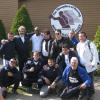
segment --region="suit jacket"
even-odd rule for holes
[[[24,37],[24,41],[25,39],[24,44],[22,41],[20,36],[15,37],[14,42],[15,40],[16,49],[18,56],[19,59],[27,59],[29,56],[29,47],[30,43],[29,45],[30,39],[30,38],[32,35],[33,34],[29,35],[26,34]]]

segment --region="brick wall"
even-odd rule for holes
[[[92,37],[94,36],[97,29],[97,26],[100,25],[100,7],[99,0],[25,0],[25,1],[23,0],[23,3],[26,4],[28,10],[32,20],[33,24],[33,25],[38,26],[42,29],[47,28],[51,29],[52,31],[50,24],[50,19],[49,21],[48,17],[55,8],[62,4],[67,3],[74,5],[79,8],[83,15],[84,21],[84,23],[82,29],[83,31],[87,32],[87,33],[90,38],[94,38]]]
[[[3,22],[6,28],[6,30],[8,33],[11,25],[12,20],[16,13],[16,11],[18,8],[18,0],[0,0],[0,18]]]
[[[32,22],[34,26],[39,26],[41,29],[48,28],[53,32],[50,25],[50,21],[48,17],[52,12],[55,8],[62,4],[68,3],[74,5],[79,8],[83,15],[84,21],[84,23],[82,29],[83,31],[87,32],[89,37],[92,38],[94,37],[92,36],[94,36],[97,29],[97,26],[100,25],[100,11],[99,0],[4,0],[0,0],[0,19],[2,19],[6,27],[7,31],[8,32],[11,25],[12,19],[15,16],[17,8],[22,4],[25,4],[26,5],[31,18]],[[17,2],[19,1],[19,3]]]

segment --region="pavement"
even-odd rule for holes
[[[10,93],[8,94],[7,99],[4,100],[62,100],[56,95],[49,95],[49,96],[45,98],[42,98],[38,95],[40,94],[35,93],[31,94],[21,90],[17,92],[20,93],[18,95],[14,95]],[[100,78],[99,77],[95,77],[95,89],[96,91],[92,98],[94,99],[92,100],[100,100]],[[75,98],[71,99],[66,99],[69,100],[78,100]]]

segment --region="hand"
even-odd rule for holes
[[[96,65],[92,65],[91,63],[89,64],[87,64],[85,65],[89,67],[92,68]]]
[[[2,39],[1,41],[1,45],[2,43],[3,45],[7,43],[8,41],[9,40]]]
[[[33,67],[29,69],[28,68],[27,72],[34,72],[34,68]]]
[[[58,68],[60,66],[57,64],[55,64],[55,68]]]
[[[84,83],[82,84],[81,84],[80,88],[83,89],[84,89],[86,88],[86,84]]]
[[[48,78],[44,77],[45,82],[48,86],[50,83],[50,82]]]
[[[8,72],[8,76],[11,77],[13,76],[13,73],[12,72]]]
[[[43,67],[43,68],[46,72],[47,71],[49,67],[48,68],[45,64]]]
[[[34,67],[32,67],[28,70],[31,72],[34,72]]]
[[[54,81],[50,86],[50,88],[55,88],[56,84]]]

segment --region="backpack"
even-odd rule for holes
[[[93,54],[91,50],[91,46],[90,45],[91,41],[89,39],[88,43],[88,47],[92,56],[92,59],[90,60],[93,60]]]
[[[92,56],[93,59],[93,54],[91,50],[91,46],[90,45],[91,41],[89,39],[88,43],[88,47]],[[100,63],[99,60],[100,62],[100,57],[98,57],[99,59],[98,64],[100,64]]]

